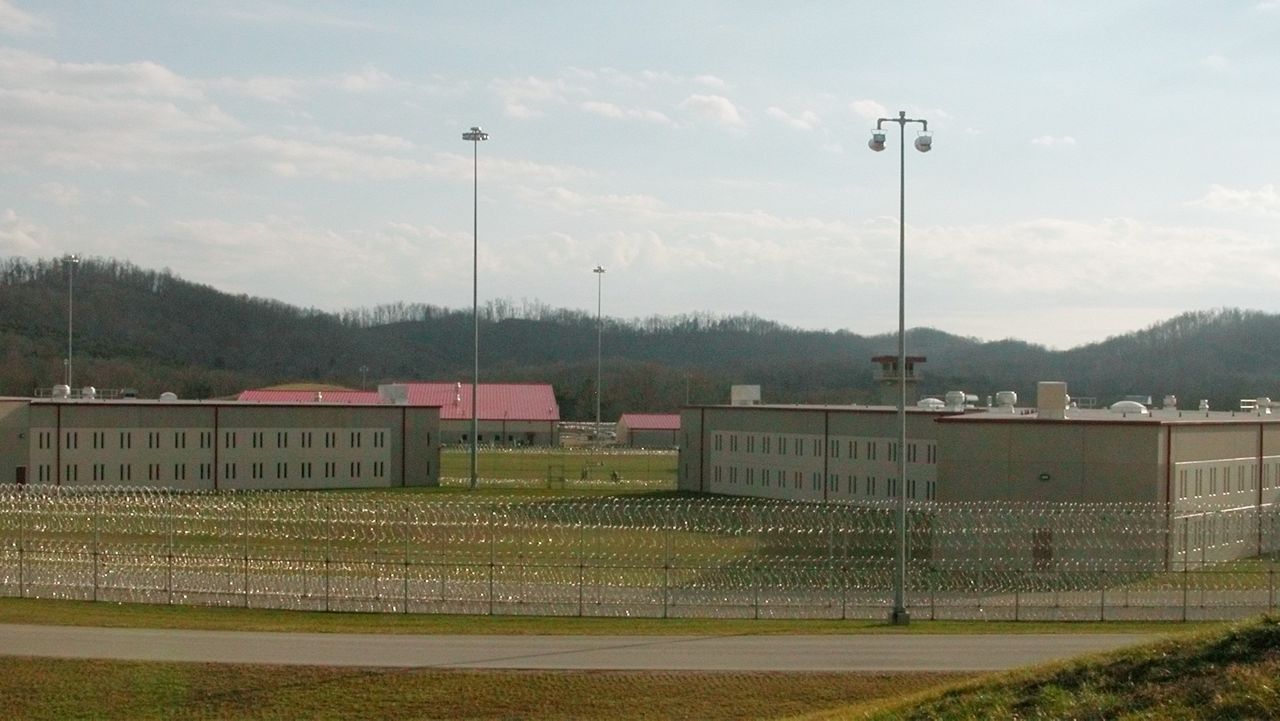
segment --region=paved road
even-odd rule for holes
[[[1136,634],[913,635],[573,636],[412,635],[275,633],[10,625],[0,624],[0,655],[166,661],[340,666],[493,669],[756,671],[808,672],[913,671],[993,671],[1025,666],[1123,647],[1155,639],[1159,636]]]

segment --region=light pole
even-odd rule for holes
[[[894,606],[889,620],[895,625],[909,624],[909,615],[905,601],[907,543],[906,515],[907,495],[906,366],[905,333],[905,127],[907,123],[919,123],[923,127],[914,144],[918,151],[927,152],[931,149],[931,137],[928,133],[927,120],[907,118],[905,111],[900,111],[898,118],[879,118],[871,139],[868,144],[873,151],[879,152],[885,149],[885,134],[882,128],[885,122],[898,123],[900,131],[900,149],[899,278],[898,348],[897,372],[899,384],[897,412],[898,418],[898,442],[897,451],[898,471],[896,532],[898,537],[894,583]]]
[[[65,366],[65,382],[69,389],[72,383],[73,331],[74,287],[74,275],[76,267],[80,261],[78,254],[68,254],[62,259],[68,275],[68,309],[67,354]]]
[[[472,126],[469,132],[463,133],[462,140],[473,142],[473,325],[474,341],[472,390],[471,395],[470,471],[470,487],[473,491],[477,486],[477,453],[478,419],[477,411],[479,334],[478,317],[478,143],[489,139],[489,134],[477,126]]]
[[[602,317],[601,313],[602,303],[602,282],[603,274],[607,271],[598,264],[593,270],[597,277],[598,292],[597,315],[597,378],[596,399],[595,444],[598,449],[601,444],[600,437],[601,413],[602,373]]]

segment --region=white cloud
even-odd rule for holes
[[[11,207],[0,211],[0,256],[7,257],[14,256],[37,257],[50,254],[51,247],[47,230],[31,221],[21,217]]]
[[[12,35],[26,35],[49,29],[52,25],[43,18],[20,9],[8,0],[0,0],[0,33]]]
[[[1230,66],[1230,60],[1224,56],[1217,54],[1211,54],[1202,59],[1202,63],[1207,67],[1214,70],[1223,70]]]
[[[523,78],[494,80],[492,86],[502,100],[505,115],[516,118],[530,118],[539,117],[544,114],[538,105],[549,103],[563,103],[574,90],[562,79],[546,79],[530,76]]]
[[[1269,184],[1261,186],[1258,190],[1234,189],[1214,184],[1204,196],[1192,202],[1192,205],[1223,212],[1238,213],[1257,216],[1273,216],[1280,215],[1280,194],[1275,185]]]
[[[266,102],[277,103],[291,102],[300,99],[306,83],[298,79],[278,76],[255,76],[246,79],[222,78],[210,82],[211,87]]]
[[[713,75],[704,74],[695,76],[692,80],[695,83],[709,87],[722,88],[726,86],[725,80]]]
[[[779,120],[795,129],[808,131],[817,127],[820,123],[819,117],[813,112],[809,110],[801,111],[799,115],[793,115],[782,109],[777,107],[771,106],[766,111],[769,116]]]
[[[728,127],[740,127],[745,124],[737,107],[727,98],[717,95],[691,95],[682,102],[679,107],[700,119]]]
[[[623,108],[613,103],[598,101],[586,101],[580,104],[580,108],[586,112],[612,119],[632,119],[659,124],[671,124],[670,118],[658,111],[636,108]]]
[[[79,204],[82,196],[78,187],[57,182],[46,182],[37,187],[32,197],[65,208]]]
[[[849,106],[852,112],[858,116],[867,120],[876,120],[883,117],[887,117],[887,110],[885,106],[873,100],[865,99],[852,101]]]
[[[1075,138],[1071,136],[1059,136],[1043,135],[1031,139],[1030,143],[1038,146],[1045,147],[1074,146],[1076,142]]]

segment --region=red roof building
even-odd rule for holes
[[[680,414],[622,414],[617,424],[617,442],[621,445],[636,447],[661,448],[670,448],[679,446],[678,438],[680,427]]]
[[[243,402],[298,403],[405,404],[412,406],[432,406],[440,408],[441,430],[444,443],[469,443],[472,407],[470,383],[411,382],[381,385],[377,391],[260,389],[243,391],[237,399]],[[559,407],[550,384],[507,384],[481,383],[478,388],[478,437],[481,442],[503,445],[554,445],[558,443]]]

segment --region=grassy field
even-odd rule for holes
[[[1204,632],[1099,657],[1006,674],[947,689],[890,702],[876,701],[803,717],[808,720],[856,718],[891,719],[1269,719],[1280,717],[1280,620],[1269,617],[1252,623]]]
[[[361,719],[366,721],[428,719],[522,719],[533,721],[568,719],[703,719],[707,721],[781,718],[889,698],[971,678],[960,674],[837,674],[549,672],[350,669],[0,658],[0,698],[6,717],[31,721],[77,719],[123,720],[176,719]]]
[[[489,481],[517,481],[534,484],[560,486],[573,482],[616,483],[624,487],[641,483],[647,486],[675,489],[678,458],[676,452],[641,451],[622,449],[585,449],[557,447],[545,449],[484,449],[477,453],[477,478]],[[454,447],[441,450],[441,479],[470,479],[470,457],[469,450]]]

